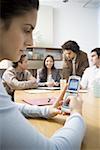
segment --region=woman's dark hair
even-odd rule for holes
[[[51,69],[51,70],[55,69],[54,62],[54,57],[51,55],[47,55],[44,60],[43,63],[43,67],[41,72],[40,81],[41,82],[46,82],[47,80],[47,68],[45,64],[46,59],[49,57],[53,60],[53,65]]]
[[[94,52],[96,52],[98,56],[99,59],[100,55],[100,48],[96,48],[92,50],[91,53]]]
[[[33,9],[37,9],[38,11],[39,5],[39,0],[0,0],[0,19],[4,21],[7,28],[8,27],[9,27],[10,24],[12,19],[13,18],[17,16],[23,15],[24,14],[29,11]]]
[[[76,52],[76,54],[80,52],[80,48],[78,44],[74,41],[68,40],[70,41],[65,42],[61,47],[63,48],[61,49],[68,50],[72,50],[75,54]]]
[[[21,55],[20,60],[16,62],[12,62],[12,65],[15,69],[17,67],[19,62],[20,62],[21,64],[26,56],[26,54],[22,54],[24,55]]]

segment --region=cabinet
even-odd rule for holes
[[[26,53],[28,57],[29,60],[42,60],[48,55],[52,55],[53,56],[55,61],[61,61],[62,59],[62,49],[60,48],[50,48],[36,47],[28,47]]]
[[[29,69],[34,73],[32,73],[36,78],[37,69],[42,68],[43,66],[43,62],[44,58],[48,55],[52,55],[54,57],[55,63],[56,64],[54,64],[56,68],[61,70],[62,68],[63,61],[62,60],[62,49],[60,48],[52,48],[36,47],[27,47],[26,54],[28,58],[28,69]]]

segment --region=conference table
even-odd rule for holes
[[[93,93],[93,91],[80,91],[80,93],[79,93],[83,100],[83,108],[82,112],[84,119],[86,123],[87,128],[85,137],[84,138],[81,148],[81,150],[100,150],[100,98],[96,98]],[[29,122],[33,125],[43,134],[47,137],[50,138],[58,129],[62,127],[64,123],[67,116],[59,115],[57,115],[57,116],[51,119],[36,118],[34,119],[28,119]],[[61,91],[62,90],[34,90],[16,90],[15,93],[14,98],[15,96],[15,101],[21,103],[26,103],[22,100],[25,99],[34,99],[38,98],[42,99],[47,97],[48,98],[55,97],[56,99],[59,95]]]

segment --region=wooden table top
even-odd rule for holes
[[[98,98],[94,97],[93,93],[94,92],[90,91],[86,93],[80,93],[81,96],[84,102],[83,105],[83,116],[85,121],[87,125],[87,129],[86,133],[82,146],[81,150],[100,150],[100,98]],[[45,136],[50,137],[54,134],[55,131],[62,127],[65,121],[66,117],[67,116],[58,115],[52,119],[47,120],[42,118],[32,119],[28,119],[30,123],[36,127],[39,131],[45,135]],[[45,90],[42,94],[42,92],[38,93],[34,93],[30,92],[30,90],[25,91],[23,90],[19,90],[15,91],[15,98],[16,102],[23,103],[23,99],[29,98],[31,99],[45,97],[49,98],[51,97],[55,97],[59,96],[59,95],[61,91],[59,90],[57,90],[49,91],[45,93]]]

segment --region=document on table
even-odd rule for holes
[[[79,90],[79,93],[87,93],[89,91],[87,90],[81,90],[83,89]]]
[[[43,90],[60,90],[60,87],[38,87],[38,89]]]
[[[23,99],[23,101],[31,105],[37,105],[41,106],[46,105],[51,105],[55,102],[56,98],[38,98],[34,99]]]
[[[53,91],[49,90],[44,90],[36,89],[33,89],[29,90],[23,90],[27,93],[33,94],[44,93],[48,93]]]

